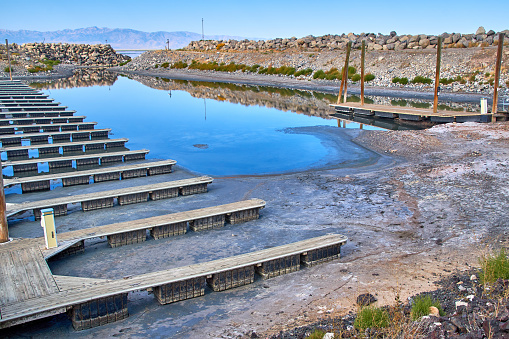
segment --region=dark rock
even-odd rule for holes
[[[395,31],[391,31],[390,34],[391,37],[393,37],[397,36],[397,33]]]
[[[367,294],[362,294],[357,297],[356,301],[359,306],[367,306],[377,301],[376,296],[375,298],[372,294],[366,293]]]
[[[492,36],[495,35],[495,31],[491,30],[490,30],[486,33],[488,36]]]

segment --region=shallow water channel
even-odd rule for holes
[[[328,104],[336,102],[336,95],[317,92],[268,87],[164,79],[155,77],[133,76],[121,76],[105,71],[90,72],[84,69],[71,78],[32,85],[47,93],[51,98],[87,117],[86,121],[97,121],[97,128],[112,128],[111,138],[130,138],[126,146],[132,150],[149,149],[148,159],[174,159],[182,166],[194,172],[216,176],[257,175],[293,172],[315,168],[357,166],[373,160],[373,154],[350,141],[347,135],[339,135],[340,140],[333,140],[310,128],[318,126],[333,126],[352,129],[380,129],[376,126],[346,121],[340,123],[328,115],[334,111]],[[427,107],[431,104],[425,101],[396,100],[382,97],[367,97],[366,101],[398,106]],[[379,125],[391,129],[392,120],[386,120]],[[470,109],[453,105],[441,107],[457,110]],[[351,96],[348,101],[358,101],[359,97]],[[398,125],[396,129],[417,127]]]
[[[85,121],[97,121],[96,128],[112,128],[110,138],[128,138],[127,147],[133,150],[150,149],[148,159],[176,159],[178,164],[194,172],[217,176],[282,173],[323,166],[332,157],[338,160],[338,164],[365,160],[372,154],[345,139],[343,148],[330,148],[319,136],[297,131],[302,127],[326,125],[337,126],[337,120],[282,110],[261,105],[244,105],[240,103],[233,103],[221,98],[198,98],[186,90],[163,90],[149,87],[137,81],[119,76],[114,83],[106,86],[74,87],[54,89],[43,89],[51,98],[87,117]]]

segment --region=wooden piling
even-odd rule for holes
[[[6,215],[6,205],[4,189],[3,180],[3,174],[1,168],[2,168],[1,163],[1,158],[0,161],[0,214],[0,243],[4,243],[8,241],[9,239],[8,229],[8,225]]]
[[[361,99],[361,104],[363,107],[364,103],[364,86],[365,66],[365,40],[362,40],[361,55],[361,94],[360,92]]]
[[[342,77],[341,81],[340,90],[338,96],[337,104],[339,104],[341,102],[341,98],[343,91],[344,86],[348,73],[347,68],[349,67],[347,66],[350,53],[351,46],[351,42],[348,42],[347,47],[347,51],[345,59],[345,65],[343,68]],[[346,76],[345,73],[345,69],[346,71]]]
[[[433,109],[433,113],[437,113],[438,107],[438,90],[440,79],[440,73],[441,57],[442,41],[442,37],[438,37],[437,50],[436,74],[435,78],[434,99]]]
[[[347,101],[347,91],[348,81],[348,77],[349,71],[348,73],[349,63],[349,59],[351,48],[351,42],[349,42],[346,59],[344,73],[343,71],[344,77],[344,91],[343,102],[346,103]]]
[[[503,47],[505,33],[499,33],[498,47],[495,71],[494,86],[493,100],[492,109],[492,114],[496,114],[498,110],[498,89],[499,81],[501,66]]]

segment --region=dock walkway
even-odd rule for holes
[[[130,139],[124,138],[119,138],[117,139],[100,139],[85,141],[64,142],[48,144],[39,144],[23,146],[16,146],[0,147],[0,152],[6,152],[7,158],[11,158],[28,157],[30,150],[38,150],[38,155],[59,154],[62,149],[62,153],[73,152],[81,152],[93,150],[95,151],[106,150],[114,148],[125,147],[125,143]]]
[[[48,163],[50,169],[59,168],[71,168],[75,165],[76,167],[85,166],[97,166],[115,162],[124,162],[132,160],[143,160],[149,152],[149,150],[144,149],[142,150],[137,150],[114,152],[101,152],[79,155],[65,156],[67,155],[60,156],[24,159],[18,160],[9,160],[2,162],[2,168],[12,166],[14,175],[23,172],[35,172],[39,170],[38,164]]]
[[[71,186],[89,184],[93,179],[93,183],[116,180],[122,180],[139,177],[171,173],[172,171],[172,166],[176,164],[175,160],[158,161],[124,166],[104,167],[91,170],[76,171],[43,175],[15,178],[3,179],[4,187],[10,187],[16,185],[21,185],[22,193],[51,190],[50,182],[53,180],[61,180],[64,187]]]
[[[86,116],[71,116],[67,117],[38,117],[8,118],[0,118],[0,126],[29,126],[35,124],[47,124],[66,123],[70,123],[83,122]]]
[[[465,122],[469,121],[480,122],[487,122],[491,115],[477,112],[438,111],[435,114],[432,109],[417,108],[411,107],[402,107],[388,106],[376,104],[366,104],[362,105],[359,103],[348,102],[343,104],[331,104],[330,106],[340,113],[345,113],[362,116],[376,116],[382,118],[398,119],[415,121],[430,120],[433,122]]]
[[[67,205],[80,203],[83,211],[89,211],[114,206],[114,199],[117,199],[119,205],[124,205],[143,202],[150,200],[157,200],[192,194],[207,192],[207,185],[213,182],[213,178],[207,176],[146,185],[85,194],[31,202],[14,204],[8,204],[5,216],[10,217],[20,213],[32,210],[36,219],[40,219],[40,209],[53,208],[55,216],[67,215]]]
[[[0,320],[0,329],[26,322],[69,311],[75,328],[84,329],[97,326],[128,317],[127,306],[127,293],[140,290],[152,290],[160,305],[204,295],[205,284],[208,283],[214,291],[220,291],[248,284],[254,283],[254,271],[266,278],[300,270],[301,263],[310,265],[339,258],[340,248],[348,239],[343,235],[331,234],[302,241],[212,261],[166,270],[131,276],[120,279],[91,282],[82,287],[84,279],[76,278],[76,288],[68,288],[73,279],[67,279],[66,288],[53,293],[12,303],[1,302],[0,309],[2,316]]]
[[[92,130],[98,122],[67,122],[62,123],[41,124],[23,125],[18,125],[0,126],[0,135],[6,135],[11,134],[21,135],[25,133],[53,132],[75,131],[80,130]]]
[[[53,132],[26,133],[18,134],[0,135],[0,142],[2,143],[2,147],[9,145],[21,145],[22,140],[30,140],[30,142],[44,143],[48,143],[49,138],[52,138],[53,141],[57,140],[62,141],[69,141],[77,139],[81,140],[86,139],[90,140],[94,138],[102,138],[107,137],[111,130],[109,127],[104,129],[81,130],[77,131]]]

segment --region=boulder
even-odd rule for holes
[[[421,39],[419,42],[419,46],[423,48],[425,48],[429,46],[430,44],[430,40],[426,38],[427,39]]]
[[[476,31],[475,35],[476,34],[477,35],[482,34],[486,34],[486,32],[483,26],[480,26]]]

